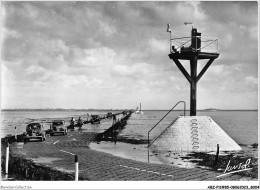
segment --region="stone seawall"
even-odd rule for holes
[[[205,152],[216,151],[218,143],[220,147],[220,151],[238,151],[242,150],[240,146],[216,123],[215,123],[211,117],[207,116],[179,116],[176,121],[161,134],[157,140],[150,146],[156,150],[163,150],[177,152]]]

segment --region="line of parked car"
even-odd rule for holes
[[[51,136],[59,134],[60,135],[66,135],[68,130],[67,129],[65,126],[65,121],[63,120],[53,120],[51,124],[49,129],[45,130],[44,131],[44,126],[40,123],[31,123],[26,126],[26,132],[24,132],[24,142],[27,142],[31,140],[32,139],[36,139],[42,141],[46,140],[46,134],[48,134]]]
[[[44,131],[44,126],[40,123],[36,123],[36,122],[28,124],[26,127],[26,132],[23,133],[23,138],[24,142],[27,142],[33,139],[39,140],[42,141],[46,140],[46,135],[49,134],[50,136],[59,135],[66,135],[68,131],[68,129],[74,129],[75,126],[72,126],[70,125],[66,127],[65,125],[65,121],[63,120],[53,120],[51,124],[49,129],[45,130]],[[101,117],[98,115],[91,115],[89,121],[83,122],[83,124],[89,123],[94,124],[100,124]],[[107,112],[106,118],[110,118],[112,117],[112,113],[110,111],[108,114]]]

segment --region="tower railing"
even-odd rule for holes
[[[213,53],[217,53],[218,51],[218,39],[213,37],[203,37],[203,38],[200,36],[194,36],[192,37],[183,37],[175,38],[171,39],[171,44],[172,48],[170,53],[174,52],[178,52],[179,54],[183,49],[187,48],[186,49],[190,48],[190,50],[195,52],[200,51]],[[200,47],[191,47],[191,42],[193,38],[194,38],[201,43]],[[198,44],[197,42],[196,44]]]
[[[184,115],[185,117],[186,106],[186,102],[184,101],[180,101],[176,103],[171,110],[168,111],[163,117],[163,118],[158,121],[148,132],[148,144],[147,148],[149,148],[152,143],[162,134],[160,133],[150,144],[150,139],[149,135],[152,130],[168,115],[179,103],[183,103],[184,105]],[[164,131],[175,122],[177,118],[169,125],[168,125]]]

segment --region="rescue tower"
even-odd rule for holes
[[[238,151],[242,148],[210,117],[208,116],[196,116],[196,100],[197,88],[196,90],[197,83],[216,58],[220,57],[217,51],[218,47],[218,40],[215,38],[202,38],[201,35],[196,28],[192,28],[190,37],[171,38],[171,34],[170,25],[168,24],[167,32],[170,32],[170,51],[169,58],[172,59],[183,74],[190,83],[190,116],[180,116],[174,121],[158,136],[148,145],[149,149],[178,152],[206,152],[215,151],[218,146],[221,151]],[[208,60],[203,69],[197,75],[197,65],[198,61],[203,59],[207,59]],[[180,62],[180,60],[188,60],[190,64],[190,75]],[[157,123],[152,129],[159,124]]]
[[[192,27],[191,33],[191,37],[185,37],[175,38],[171,39],[171,34],[170,25],[168,24],[167,32],[170,32],[170,51],[169,58],[173,60],[177,66],[189,82],[190,84],[190,116],[196,116],[196,110],[197,88],[197,83],[203,75],[213,62],[215,59],[219,57],[219,53],[217,52],[218,44],[218,38],[211,38],[207,37],[203,38],[201,37],[201,33],[197,32],[197,29]],[[197,76],[197,62],[202,59],[208,59],[208,61],[204,67]],[[179,60],[190,60],[190,74],[187,72]]]

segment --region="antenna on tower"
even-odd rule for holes
[[[167,32],[169,32],[170,34],[170,54],[171,52],[172,44],[171,39],[172,41],[171,37],[171,30],[169,22],[167,25]]]

